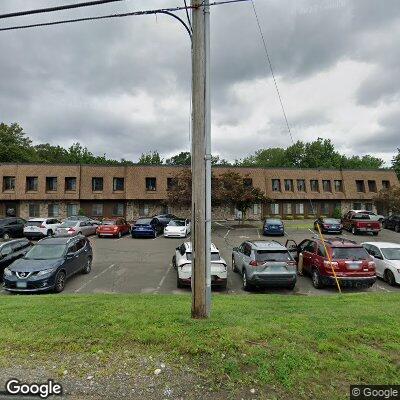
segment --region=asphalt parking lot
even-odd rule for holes
[[[90,237],[94,252],[94,261],[92,271],[89,275],[78,275],[68,280],[65,293],[169,293],[175,294],[190,293],[190,289],[178,289],[176,283],[176,273],[172,266],[171,261],[176,247],[182,243],[183,239],[168,239],[161,236],[155,239],[132,239],[129,235],[118,239]],[[299,277],[294,291],[283,289],[269,289],[250,293],[242,290],[241,276],[231,271],[231,249],[246,240],[265,239],[261,233],[261,224],[246,224],[240,227],[237,223],[217,222],[213,224],[212,240],[228,263],[228,285],[227,290],[216,289],[212,292],[217,295],[222,295],[226,293],[235,294],[277,293],[291,295],[336,294],[336,287],[326,288],[319,290],[314,288],[309,277]],[[287,224],[285,237],[271,238],[285,244],[287,239],[294,239],[298,243],[302,240],[316,234],[306,227],[307,222],[302,222],[298,224]],[[342,235],[359,242],[368,241],[381,241],[400,242],[400,234],[387,230],[382,230],[378,237],[363,235],[354,236],[346,232]],[[400,287],[391,287],[379,278],[374,287],[360,290],[364,292],[387,292],[400,291]],[[347,293],[357,289],[346,289]]]

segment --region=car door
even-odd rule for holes
[[[251,257],[252,249],[250,244],[246,242],[245,242],[243,247],[242,260],[243,260],[242,262],[243,268],[247,270],[251,261]]]
[[[236,267],[239,271],[242,271],[243,265],[243,254],[244,244],[246,243],[242,243],[241,245],[237,247],[235,251],[233,253],[234,260]]]
[[[23,231],[26,221],[26,220],[19,218],[17,218],[17,231],[18,237],[23,237]]]
[[[303,269],[310,272],[312,265],[315,252],[315,242],[311,240],[304,240],[299,246],[300,253],[304,254],[303,255]]]
[[[77,271],[78,265],[78,260],[79,254],[77,253],[77,249],[76,242],[74,241],[68,245],[67,253],[66,257],[65,264],[64,264],[67,277],[71,276],[72,275]]]
[[[6,244],[1,248],[0,253],[0,271],[1,277],[2,279],[4,269],[10,265],[16,259],[15,256],[14,252],[12,248],[11,243],[7,244]]]
[[[368,248],[366,247],[367,252],[371,255],[375,264],[376,268],[376,272],[379,277],[383,277],[386,265],[385,264],[384,258],[381,251],[377,246],[373,245],[369,245]]]
[[[16,218],[14,219],[15,218],[11,219],[10,218],[9,222],[6,227],[11,237],[15,238],[20,236],[19,231],[19,226]]]
[[[87,259],[87,255],[86,240],[85,238],[80,238],[76,243],[76,247],[77,261],[75,267],[74,273],[81,271],[84,267],[86,263]]]

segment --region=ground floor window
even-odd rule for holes
[[[354,210],[358,210],[362,209],[362,203],[360,202],[354,202],[353,204],[353,208]]]
[[[279,210],[279,204],[277,203],[273,203],[270,205],[271,209],[271,214],[275,214],[276,215],[280,213]]]
[[[300,215],[304,214],[304,204],[302,203],[296,203],[295,208],[295,210],[296,214]]]
[[[40,215],[40,205],[36,203],[30,203],[28,207],[29,209],[29,217],[39,217]]]
[[[72,216],[76,216],[78,213],[78,205],[76,204],[70,203],[68,204],[67,205],[67,215],[68,217]]]
[[[116,216],[123,216],[124,214],[124,204],[122,203],[115,203],[113,209],[113,215]]]
[[[59,217],[59,204],[49,204],[48,207],[48,217]]]
[[[288,215],[291,214],[292,214],[292,204],[290,203],[284,203],[283,206],[283,210],[284,214]]]
[[[329,204],[327,203],[322,203],[321,206],[321,214],[326,215],[330,214],[329,213]]]
[[[373,207],[372,203],[365,203],[365,210],[369,211],[373,211]]]
[[[148,216],[149,214],[149,208],[148,204],[144,203],[141,203],[139,207],[139,212],[140,216]]]
[[[260,214],[261,212],[261,205],[259,204],[254,204],[253,207],[253,214],[256,215]]]
[[[93,204],[92,209],[92,215],[95,216],[103,216],[103,204],[99,203],[97,204]]]

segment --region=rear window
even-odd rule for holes
[[[60,226],[60,228],[67,228],[76,226],[77,222],[78,221],[67,221],[63,223]]]
[[[185,226],[185,221],[183,220],[171,220],[168,225],[171,226]]]
[[[362,220],[370,220],[370,216],[366,214],[355,214],[353,217],[353,219]]]
[[[136,221],[135,225],[148,225],[150,224],[152,220],[150,219],[140,219]]]
[[[256,259],[257,261],[261,261],[268,262],[268,261],[273,262],[275,261],[280,262],[292,261],[293,259],[289,252],[284,250],[282,251],[268,251],[260,250],[256,252]]]
[[[220,260],[220,256],[219,253],[215,252],[212,252],[211,255],[211,261],[218,261]],[[192,259],[192,253],[190,252],[188,252],[186,253],[187,259],[191,261]]]
[[[103,225],[115,225],[116,223],[116,221],[106,220],[107,221],[103,221],[102,224]]]
[[[43,222],[41,221],[28,221],[27,223],[26,221],[26,226],[34,226],[38,227],[42,225]]]
[[[369,256],[365,249],[362,247],[351,247],[347,248],[343,247],[338,247],[336,248],[332,248],[332,256],[334,259],[353,260],[364,260],[369,258]]]
[[[323,219],[323,223],[332,224],[340,224],[340,220],[335,219],[331,219],[327,218],[329,219]]]

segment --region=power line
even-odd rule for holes
[[[294,144],[294,141],[290,126],[288,120],[284,105],[282,99],[277,82],[269,53],[265,37],[264,36],[256,9],[254,0],[249,0],[251,1],[254,13],[257,23],[259,31],[263,44],[264,49],[267,59],[268,63],[274,83],[277,94],[279,99],[283,114],[286,124],[289,135],[293,144]]]
[[[193,30],[192,27],[191,20],[189,14],[188,8],[187,6],[187,2],[188,1],[184,0],[185,10],[186,8],[186,14],[190,30],[192,31]]]
[[[93,1],[89,1],[81,3],[72,4],[68,4],[60,6],[50,7],[46,8],[29,10],[4,14],[0,14],[0,19],[10,18],[35,14],[66,10],[77,8],[95,6],[109,3],[125,1],[126,0],[97,0]]]

